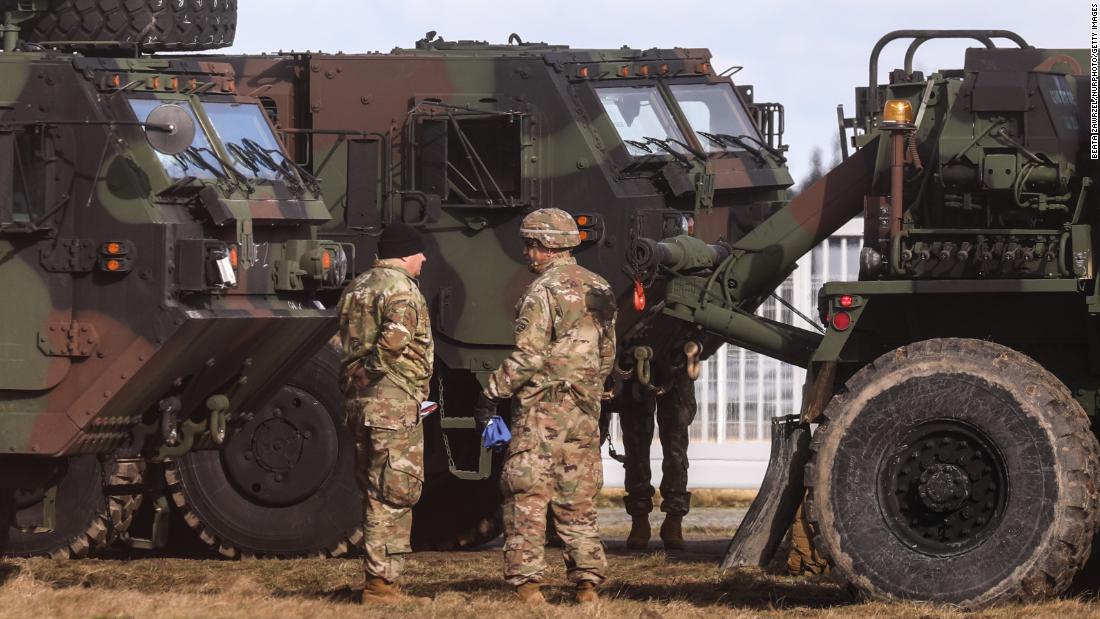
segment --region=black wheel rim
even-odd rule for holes
[[[231,435],[222,449],[222,462],[228,478],[241,495],[258,504],[279,507],[296,504],[314,495],[333,473],[339,454],[339,438],[334,422],[322,403],[308,393],[294,386],[284,385],[276,395]]]
[[[991,439],[982,431],[968,423],[954,419],[936,419],[911,428],[884,457],[877,470],[880,508],[891,532],[910,548],[931,556],[948,556],[963,553],[979,545],[996,530],[1005,510],[1009,493],[1007,470],[1002,456]]]

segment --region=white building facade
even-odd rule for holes
[[[690,430],[689,461],[689,488],[758,488],[766,469],[770,447],[771,419],[778,415],[796,414],[800,411],[805,370],[728,344],[720,349],[704,363],[696,388],[698,411]],[[798,267],[775,293],[811,320],[817,321],[817,293],[826,281],[854,281],[858,276],[858,257],[862,243],[863,219],[854,219],[798,261]],[[808,329],[815,329],[790,309],[771,298],[757,311],[758,315]],[[606,487],[622,487],[623,467],[607,456],[605,447],[604,470]],[[656,437],[650,451],[654,488],[660,484],[661,449]],[[622,452],[621,432],[615,419],[612,423],[612,439],[618,451]]]

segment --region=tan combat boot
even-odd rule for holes
[[[632,518],[632,525],[626,541],[626,547],[631,550],[646,550],[651,536],[651,530],[648,515],[634,515]]]
[[[538,605],[545,604],[546,601],[541,592],[539,583],[533,582],[528,582],[516,586],[516,594],[519,601],[525,604],[532,605]]]
[[[682,550],[684,547],[684,541],[682,533],[682,516],[668,514],[665,518],[660,530],[660,536],[664,544],[665,550]]]
[[[401,591],[393,584],[380,577],[374,576],[367,576],[361,600],[362,604],[384,604],[406,602],[426,602],[431,600],[429,598],[410,596]]]
[[[580,581],[575,588],[575,596],[577,604],[589,604],[596,603],[598,599],[595,583],[588,581]]]

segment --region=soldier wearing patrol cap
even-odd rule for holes
[[[339,304],[340,339],[343,351],[343,383],[347,400],[347,415],[356,439],[356,478],[364,497],[364,568],[366,579],[363,603],[400,601],[408,598],[394,586],[404,567],[404,555],[410,552],[411,510],[421,495],[423,476],[423,427],[419,422],[420,403],[428,397],[434,350],[427,304],[416,283],[425,259],[423,241],[416,229],[401,223],[388,224],[379,240],[378,258],[371,269],[358,277],[347,289]]]
[[[548,507],[558,533],[562,539],[568,578],[575,584],[578,602],[596,602],[596,586],[605,579],[606,560],[598,531],[594,497],[602,486],[599,420],[603,384],[614,363],[616,303],[607,281],[578,265],[569,250],[581,242],[574,218],[560,209],[542,209],[525,216],[520,231],[531,270],[539,274],[516,305],[515,350],[491,376],[474,413],[483,422],[495,413],[498,401],[514,397],[512,435],[500,480],[504,496],[504,576],[525,603],[544,603],[539,587],[546,566],[543,558]]]

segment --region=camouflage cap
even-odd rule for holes
[[[537,240],[545,247],[553,249],[572,248],[580,244],[580,235],[575,221],[567,212],[556,208],[543,208],[526,215],[521,224],[520,233],[523,238]]]

